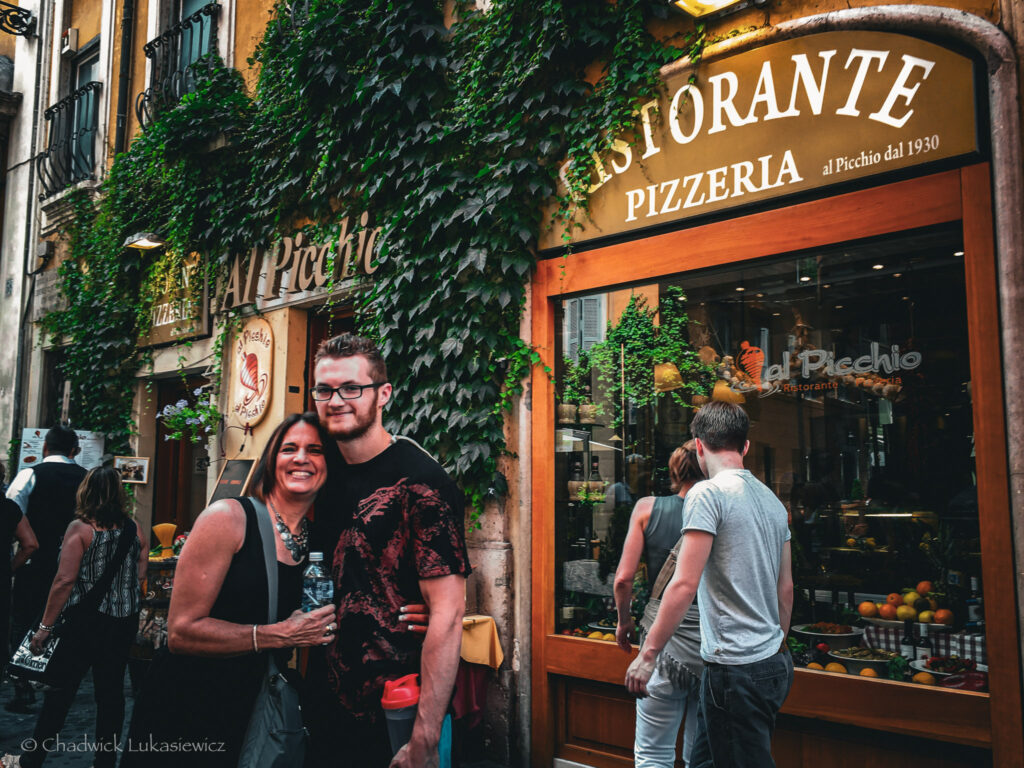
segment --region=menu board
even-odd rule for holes
[[[102,433],[83,430],[75,430],[79,440],[80,453],[73,460],[85,469],[91,469],[101,465],[105,446],[105,439]],[[39,428],[24,428],[22,434],[18,467],[19,472],[23,469],[33,467],[43,461],[43,445],[47,429]]]
[[[248,481],[255,464],[255,459],[227,459],[224,464],[209,502],[210,504],[220,499],[237,497],[245,495]]]

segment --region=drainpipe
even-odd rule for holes
[[[121,24],[121,38],[119,72],[119,82],[116,113],[116,124],[113,150],[115,155],[125,151],[127,107],[130,90],[130,78],[131,54],[134,18],[134,0],[123,0]]]
[[[28,163],[28,175],[24,235],[25,240],[23,259],[24,275],[32,278],[27,290],[18,331],[13,399],[12,438],[19,437],[22,424],[22,406],[25,372],[28,362],[24,357],[29,311],[32,305],[35,285],[35,273],[29,267],[29,259],[33,249],[33,216],[38,202],[35,198],[35,160],[38,150],[40,101],[43,90],[43,78],[42,74],[45,49],[48,45],[52,47],[52,41],[45,33],[50,27],[52,1],[40,3],[37,29],[45,32],[36,38],[37,43],[31,141]]]

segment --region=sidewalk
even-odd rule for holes
[[[91,671],[82,682],[59,738],[67,747],[60,752],[51,753],[46,762],[46,766],[56,768],[90,768],[93,763],[93,755],[85,745],[95,738],[95,709]],[[35,712],[28,714],[11,713],[1,707],[13,698],[13,685],[5,680],[0,687],[0,753],[20,754],[22,741],[30,738],[42,704],[42,693],[37,691]],[[131,697],[126,674],[126,723],[131,716],[133,701]]]

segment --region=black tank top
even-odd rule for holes
[[[245,535],[242,546],[233,557],[218,596],[210,610],[210,617],[241,624],[266,624],[268,606],[266,569],[257,513],[249,497],[236,498],[245,511],[246,519]],[[287,565],[278,561],[278,621],[285,619],[300,605],[304,561],[294,565]]]

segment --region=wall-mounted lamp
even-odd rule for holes
[[[670,5],[696,18],[706,18],[727,15],[752,6],[760,7],[766,5],[769,0],[669,0]]]
[[[160,236],[154,233],[137,233],[128,237],[123,244],[123,248],[132,248],[140,250],[149,250],[161,247],[165,245],[165,240]]]

